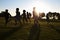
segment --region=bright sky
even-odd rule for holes
[[[9,9],[10,14],[13,16],[15,15],[15,12],[16,8],[19,8],[22,15],[22,11],[24,8],[27,12],[28,11],[32,13],[33,7],[36,7],[37,12],[45,12],[46,13],[50,11],[53,12],[59,12],[60,14],[60,0],[0,0],[0,12],[6,10],[4,9]]]

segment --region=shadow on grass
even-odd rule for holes
[[[11,30],[1,33],[0,34],[0,40],[4,40],[8,37],[10,36],[15,32],[22,28],[22,25],[20,25],[20,26],[12,28]]]
[[[39,40],[40,32],[40,24],[34,24],[31,29],[30,32],[28,39],[29,40]]]

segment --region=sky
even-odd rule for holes
[[[5,11],[5,9],[8,9],[10,14],[13,16],[17,15],[16,14],[15,12],[17,7],[18,8],[21,10],[19,10],[22,15],[23,8],[24,9],[27,11],[32,13],[33,9],[33,7],[36,7],[36,10],[38,13],[41,12],[39,13],[44,12],[45,14],[49,12],[49,11],[54,12],[59,12],[60,14],[60,0],[0,0],[0,12],[3,11]]]

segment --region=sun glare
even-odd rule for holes
[[[36,10],[39,15],[39,12],[45,12],[45,13],[49,12],[50,8],[51,9],[49,5],[43,2],[40,2],[38,1],[33,4],[34,6],[35,8],[36,6]]]

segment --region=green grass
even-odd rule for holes
[[[3,38],[4,38],[4,40],[27,40],[29,36],[30,33],[30,30],[33,24],[33,20],[31,20],[31,22],[23,24],[22,25],[18,23],[16,26],[14,20],[12,19],[12,21],[8,23],[7,26],[4,25],[5,22],[4,19],[2,19],[2,18],[0,19],[0,35],[3,35],[4,36]],[[40,37],[39,37],[39,40],[60,40],[60,22],[50,22],[50,24],[45,21],[39,21],[39,24],[40,24]],[[7,34],[4,36],[4,34]],[[7,36],[7,35],[9,35]],[[12,32],[11,31],[12,31]],[[1,36],[0,37],[1,37]],[[5,37],[5,38],[4,37]]]

